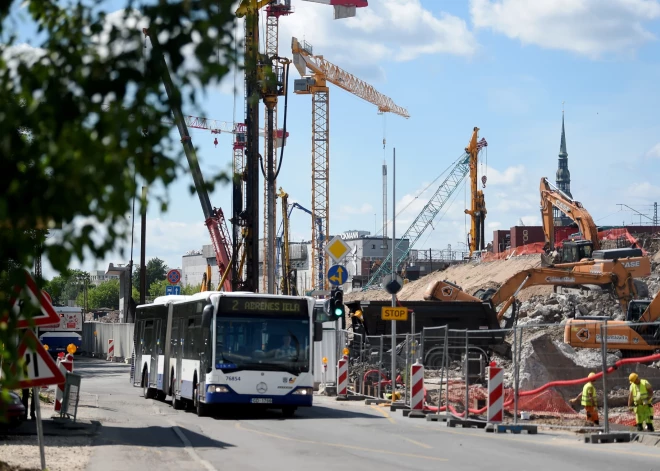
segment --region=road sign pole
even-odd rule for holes
[[[39,388],[33,386],[32,391],[33,395],[32,400],[35,401],[36,422],[38,438],[39,450],[40,454],[41,468],[43,470],[47,469],[46,466],[44,445],[43,430],[43,426],[41,416],[41,412],[39,394]]]
[[[392,221],[392,254],[391,258],[392,276],[392,280],[396,280],[395,238],[396,200],[395,184],[396,168],[395,162],[396,158],[396,153],[395,148],[393,149],[392,196],[393,200],[392,209],[393,216]],[[391,377],[392,385],[391,389],[392,395],[392,405],[395,401],[396,381],[396,320],[391,320],[392,343],[391,366]],[[396,294],[392,294],[392,300],[391,298],[392,307],[396,307]]]

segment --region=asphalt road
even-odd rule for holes
[[[625,469],[660,470],[660,449],[634,444],[583,444],[581,438],[569,433],[540,432],[536,435],[493,435],[477,429],[447,428],[444,424],[402,417],[400,413],[390,413],[388,408],[369,406],[356,402],[338,402],[330,398],[316,397],[314,408],[298,410],[296,417],[285,420],[278,410],[250,416],[240,412],[232,416],[199,418],[192,412],[174,411],[169,403],[143,399],[141,388],[133,388],[128,381],[128,366],[83,358],[75,364],[75,370],[84,376],[80,391],[99,396],[80,411],[82,416],[99,419],[102,424],[95,440],[89,471],[166,470],[257,470],[287,471],[303,469],[326,470],[349,469],[354,470],[469,470],[498,469],[583,471],[587,469]]]

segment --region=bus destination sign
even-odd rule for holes
[[[231,313],[235,313],[273,315],[296,315],[307,316],[307,306],[306,301],[302,300],[263,298],[246,297],[234,298],[225,298],[221,298],[220,312]]]

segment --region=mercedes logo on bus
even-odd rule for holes
[[[263,394],[267,392],[268,388],[266,383],[262,382],[261,382],[257,384],[256,389],[258,393]]]

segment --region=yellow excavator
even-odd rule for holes
[[[621,263],[614,261],[611,272],[605,273],[582,273],[573,269],[591,262],[581,262],[577,264],[566,264],[561,268],[531,268],[519,272],[508,279],[496,290],[479,290],[473,295],[468,294],[455,284],[445,281],[434,281],[428,287],[424,296],[424,300],[451,301],[471,301],[478,302],[489,301],[494,309],[503,304],[497,312],[498,321],[502,320],[506,312],[514,303],[519,292],[524,288],[541,285],[564,286],[573,286],[585,284],[597,285],[614,292],[621,305],[623,312],[627,312],[629,303],[637,297],[637,291],[630,274]],[[510,321],[515,320],[515,316],[511,316]]]
[[[582,204],[552,185],[545,176],[540,183],[541,212],[546,243],[546,253],[541,255],[542,267],[564,268],[581,261],[589,263],[574,265],[573,272],[597,274],[610,273],[615,262],[621,263],[624,269],[631,274],[632,278],[643,278],[651,275],[651,264],[649,258],[638,248],[602,249],[598,237],[598,229],[592,217]],[[564,241],[561,248],[553,257],[552,253],[555,249],[553,207],[557,208],[576,223],[584,239],[575,241]],[[640,279],[635,281],[640,297],[648,297],[648,288]]]
[[[645,356],[660,348],[660,293],[651,300],[633,300],[628,304],[625,321],[614,321],[604,317],[577,317],[566,322],[564,333],[564,342],[574,347],[587,348],[596,348],[600,349],[602,344],[601,327],[606,322],[605,330],[608,350],[621,350],[623,357]],[[640,325],[646,323],[653,323],[650,325]]]

